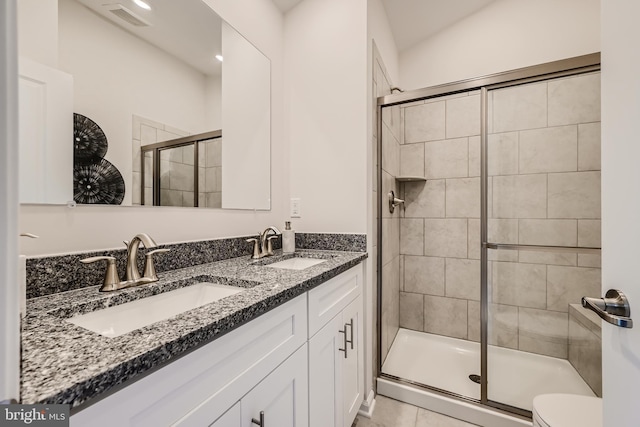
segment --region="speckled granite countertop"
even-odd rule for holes
[[[254,261],[245,256],[158,274],[160,280],[155,283],[108,293],[98,293],[99,285],[27,300],[27,312],[22,329],[22,373],[21,396],[22,403],[64,403],[77,407],[126,382],[135,379],[191,350],[211,341],[358,264],[368,256],[364,252],[354,252],[303,250],[296,252],[297,256],[321,258],[327,261],[302,270],[288,270],[268,267],[264,265],[290,257],[282,254]],[[124,303],[148,296],[168,291],[203,281],[246,287],[244,291],[174,317],[114,338],[108,338],[65,321],[69,317]]]

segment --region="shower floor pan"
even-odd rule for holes
[[[473,382],[468,376],[480,374],[480,343],[409,330],[400,329],[394,341],[382,368],[381,372],[475,399],[480,399],[480,384]],[[488,394],[489,400],[528,410],[532,409],[533,398],[538,394],[551,393],[567,393],[594,396],[593,392],[567,360],[493,346],[489,346],[488,371],[489,371]]]

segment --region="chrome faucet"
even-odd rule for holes
[[[277,235],[281,233],[279,229],[274,226],[270,226],[261,233],[259,233],[259,237],[255,238],[247,239],[246,241],[254,244],[253,249],[252,259],[259,259],[264,257],[273,255],[273,251],[272,240],[277,238]]]
[[[129,242],[124,242],[127,247],[127,261],[125,273],[125,281],[136,283],[141,280],[140,273],[137,266],[137,254],[140,243],[142,243],[146,249],[152,249],[157,247],[156,243],[147,233],[139,233]]]
[[[103,260],[107,261],[107,268],[100,292],[114,291],[128,287],[150,283],[158,281],[153,262],[153,255],[155,254],[169,251],[169,249],[157,249],[153,251],[147,251],[145,260],[144,275],[142,278],[137,266],[137,251],[141,242],[147,249],[156,248],[157,244],[149,235],[143,233],[136,235],[130,242],[124,241],[127,248],[127,262],[125,272],[126,276],[125,280],[121,281],[116,267],[116,259],[112,256],[99,256],[83,259],[80,262],[87,264]]]

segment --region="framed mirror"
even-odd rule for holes
[[[22,203],[65,204],[72,200],[79,203],[133,205],[153,205],[153,197],[145,198],[144,187],[155,181],[143,179],[143,147],[215,132],[220,134],[215,143],[200,143],[200,166],[212,169],[197,172],[187,158],[193,155],[193,144],[161,154],[158,184],[164,187],[149,191],[165,195],[163,205],[270,210],[270,178],[270,149],[270,60],[200,0],[145,0],[148,10],[133,0],[118,0],[117,4],[98,0],[59,0],[43,6],[40,0],[19,0],[20,69],[21,164],[20,189]]]

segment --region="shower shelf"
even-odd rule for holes
[[[423,176],[396,176],[396,180],[399,182],[425,182],[426,178]]]

